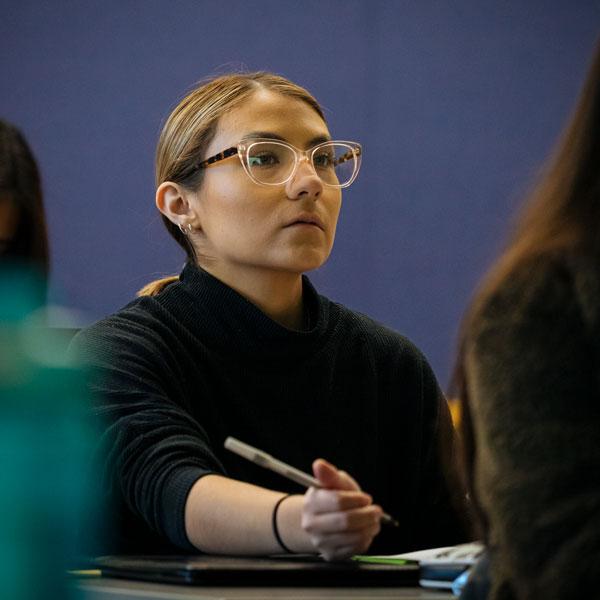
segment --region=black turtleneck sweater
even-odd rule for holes
[[[194,550],[185,534],[184,513],[185,500],[194,482],[208,473],[216,473],[284,492],[304,493],[300,487],[223,449],[225,437],[232,435],[310,473],[312,460],[321,456],[350,473],[375,500],[402,523],[398,531],[385,531],[376,538],[372,551],[391,552],[452,544],[464,540],[461,523],[450,503],[450,493],[440,464],[440,442],[453,437],[447,407],[425,358],[407,339],[366,317],[318,295],[306,277],[303,284],[309,330],[292,332],[273,321],[245,298],[203,270],[188,263],[179,280],[154,297],[140,297],[116,313],[78,334],[74,346],[93,367],[93,387],[98,392],[97,414],[104,420],[102,485],[112,505],[110,518],[114,536],[111,553],[171,553]]]

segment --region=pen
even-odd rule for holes
[[[294,467],[283,462],[260,450],[230,436],[226,439],[224,444],[225,448],[241,456],[258,465],[277,473],[282,476],[303,486],[308,487],[320,488],[322,487],[316,478]],[[399,523],[387,513],[383,513],[381,517],[381,522],[387,525],[398,527]]]

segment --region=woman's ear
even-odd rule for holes
[[[189,226],[197,220],[195,212],[191,203],[191,194],[180,185],[171,181],[167,181],[160,184],[156,191],[155,203],[159,211],[180,228]]]

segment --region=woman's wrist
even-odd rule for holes
[[[283,551],[287,553],[294,553],[290,548],[288,548],[282,539],[279,532],[278,519],[278,512],[281,505],[292,494],[287,494],[280,497],[276,502],[273,509],[272,516],[272,528],[274,536],[278,544]]]
[[[296,553],[316,553],[315,549],[308,535],[302,528],[301,524],[304,501],[304,495],[290,495],[282,498],[277,509],[275,526],[280,539],[278,542],[291,552]],[[281,551],[285,551],[283,547]]]

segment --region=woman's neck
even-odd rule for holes
[[[296,330],[302,330],[304,325],[303,304],[302,275],[295,273],[259,269],[229,270],[218,268],[212,264],[200,265],[206,271],[239,293],[255,305],[274,321],[289,329]]]

